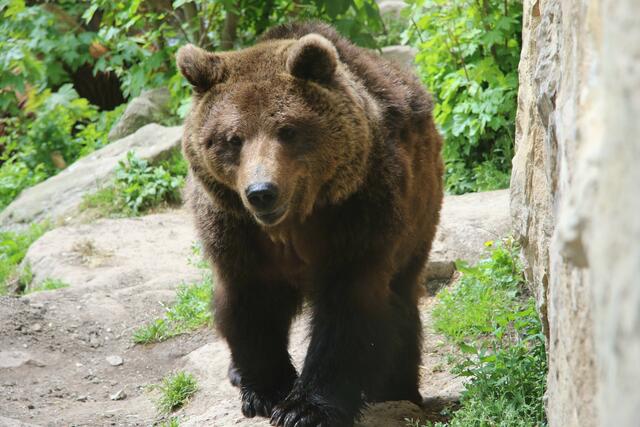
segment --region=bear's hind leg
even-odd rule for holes
[[[405,304],[397,299],[393,302],[394,310],[394,323],[397,327],[397,338],[399,342],[393,355],[393,359],[387,372],[385,380],[376,384],[375,388],[366,392],[368,401],[372,402],[395,401],[406,400],[418,405],[422,405],[422,397],[419,391],[419,368],[421,357],[421,323],[416,305]]]
[[[219,282],[216,288],[214,304],[216,325],[221,334],[225,337],[230,348],[232,361],[229,367],[229,378],[232,384],[241,388],[242,413],[248,417],[260,416],[269,417],[274,406],[288,394],[297,376],[288,352],[288,338],[290,325],[300,306],[301,298],[298,292],[285,283],[235,283],[226,286]]]
[[[406,400],[421,405],[422,397],[419,391],[419,368],[421,359],[422,327],[417,304],[419,296],[419,279],[427,257],[420,253],[413,258],[409,264],[395,275],[391,282],[391,304],[393,312],[393,324],[396,329],[395,336],[399,340],[386,379],[376,384],[376,389],[366,391],[368,401],[375,402]]]

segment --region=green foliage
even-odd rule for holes
[[[177,288],[176,300],[172,306],[168,307],[163,318],[153,320],[134,331],[133,341],[138,344],[145,344],[164,341],[172,337],[198,328],[211,323],[211,304],[213,285],[211,274],[206,271],[202,282],[188,285],[182,284]]]
[[[0,85],[12,90],[0,91],[0,107],[14,115],[19,112],[19,96],[30,86],[38,89],[51,88],[71,81],[71,74],[81,66],[90,65],[94,72],[112,72],[119,78],[125,98],[136,96],[144,89],[168,85],[174,97],[174,111],[184,114],[184,105],[190,91],[184,81],[178,74],[173,59],[177,49],[188,42],[213,50],[226,50],[251,44],[268,27],[297,19],[322,19],[330,21],[344,34],[357,43],[368,46],[376,46],[375,34],[384,31],[377,5],[374,0],[305,0],[294,2],[283,0],[271,0],[264,2],[245,0],[227,0],[219,2],[209,2],[198,0],[175,0],[171,2],[142,2],[138,0],[68,0],[51,4],[39,4],[28,6],[22,0],[0,0],[0,12],[3,18],[0,27]]]
[[[472,191],[502,188],[508,186],[515,131],[515,120],[518,80],[517,69],[520,53],[522,17],[522,4],[520,0],[416,0],[409,12],[415,24],[405,36],[418,44],[419,50],[416,60],[424,82],[434,94],[436,103],[434,116],[445,137],[446,187],[448,192],[458,194]]]
[[[162,165],[152,166],[145,160],[137,158],[133,152],[128,152],[126,161],[121,161],[116,172],[116,187],[121,189],[127,209],[135,215],[152,207],[157,206],[162,202],[175,203],[180,201],[180,191],[184,183],[184,176],[174,176]]]
[[[18,267],[24,258],[29,247],[34,242],[49,229],[49,225],[45,223],[40,224],[32,224],[29,228],[22,232],[4,231],[0,233],[0,294],[6,293],[6,285],[7,281],[15,278],[18,273]]]
[[[85,99],[79,96],[70,84],[64,84],[53,94],[48,88],[38,94],[34,91],[30,91],[24,109],[26,116],[23,120],[11,119],[0,119],[0,124],[4,124],[4,133],[0,135],[0,144],[4,150],[0,155],[0,209],[6,207],[22,190],[47,178],[81,157],[108,143],[107,136],[109,130],[124,108],[111,111],[100,112]]]
[[[103,188],[94,193],[85,195],[80,209],[84,211],[90,210],[100,217],[137,216],[163,204],[173,204],[181,202],[181,191],[183,187],[188,165],[179,151],[175,151],[167,160],[162,161],[157,165],[151,165],[146,160],[140,159],[132,152],[127,153],[126,161],[121,161],[116,171],[114,183]]]
[[[516,257],[517,249],[510,239],[493,248],[490,258],[482,260],[475,266],[461,265],[462,278],[455,284],[453,289],[441,291],[438,296],[438,303],[433,312],[435,329],[458,345],[462,354],[455,359],[452,373],[470,378],[461,397],[461,408],[454,413],[448,424],[438,423],[434,427],[487,427],[491,426],[512,427],[546,426],[543,398],[545,392],[547,367],[544,338],[541,331],[541,325],[533,301],[524,295],[522,273]]]
[[[433,316],[436,330],[457,342],[470,338],[490,333],[496,329],[498,322],[518,308],[519,302],[517,297],[522,279],[518,273],[517,257],[510,247],[498,246],[491,252],[491,257],[482,260],[472,267],[459,260],[456,265],[462,276],[453,288],[445,288],[438,295],[439,304],[434,307]]]
[[[162,382],[156,386],[161,395],[157,402],[158,410],[162,413],[169,413],[181,407],[195,394],[198,389],[197,382],[194,375],[181,371],[163,378]]]
[[[61,280],[57,279],[47,278],[43,282],[36,286],[30,288],[26,290],[25,294],[36,292],[45,291],[55,290],[69,287],[69,284]]]
[[[180,427],[180,422],[178,417],[171,417],[170,419],[160,424],[160,427]]]
[[[165,340],[175,335],[170,332],[165,319],[156,319],[153,321],[148,323],[134,331],[133,338],[134,343],[139,344],[146,344],[165,341]]]

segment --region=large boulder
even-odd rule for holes
[[[182,134],[182,127],[165,127],[155,124],[149,124],[131,135],[108,145],[77,161],[58,174],[35,186],[25,190],[8,206],[0,214],[0,228],[13,228],[48,219],[57,221],[77,212],[85,194],[93,192],[109,183],[112,179],[119,161],[125,159],[127,152],[132,151],[140,158],[152,161],[179,147]]]
[[[145,125],[152,123],[159,123],[170,117],[169,107],[171,99],[171,95],[167,88],[158,88],[142,92],[139,96],[130,101],[122,115],[114,125],[110,131],[108,137],[110,141],[115,141],[125,137],[133,133]]]
[[[409,5],[405,1],[399,0],[383,0],[378,2],[379,12],[383,19],[400,19],[402,11]]]
[[[637,141],[640,129],[640,4],[637,0],[524,0],[523,47],[519,71],[520,83],[516,129],[516,148],[511,185],[511,211],[516,234],[522,244],[526,275],[536,294],[548,345],[549,372],[547,390],[547,411],[550,426],[583,427],[606,426],[638,426],[637,411],[640,406],[639,320],[640,285],[640,145]]]
[[[396,63],[401,66],[406,68],[410,68],[414,67],[415,63],[415,58],[418,51],[414,47],[402,45],[394,45],[392,46],[386,46],[381,49],[381,56],[386,59]]]

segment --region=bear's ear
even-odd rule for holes
[[[333,79],[336,69],[338,61],[338,54],[336,48],[329,40],[318,34],[313,33],[304,36],[292,45],[289,51],[286,66],[289,73],[295,77],[315,81],[321,83],[328,83]]]
[[[178,50],[176,57],[177,66],[181,73],[198,92],[204,92],[211,88],[214,84],[220,83],[224,78],[225,73],[224,66],[222,59],[218,56],[195,46],[191,44],[188,44]]]

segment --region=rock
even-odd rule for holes
[[[0,351],[0,368],[15,368],[23,365],[29,362],[32,358],[31,354],[27,352],[23,351]]]
[[[106,356],[106,361],[112,366],[119,366],[123,364],[123,358],[119,356],[116,355]]]
[[[115,393],[111,395],[110,394],[110,399],[115,401],[118,400],[124,400],[127,396],[127,395],[124,389],[121,389]]]
[[[55,277],[69,284],[72,291],[77,286],[101,289],[103,293],[137,285],[150,291],[161,284],[200,280],[201,271],[187,263],[192,253],[191,247],[196,238],[194,229],[186,212],[180,209],[164,213],[135,218],[113,219],[102,219],[90,224],[69,225],[57,228],[46,233],[30,247],[24,259],[30,264],[34,281],[39,282],[48,277]],[[88,293],[82,300],[84,305],[92,307],[89,311],[98,318],[118,320],[119,316],[126,317],[122,306],[109,296],[97,300]],[[116,323],[106,325],[112,330]],[[72,323],[68,328],[76,328]],[[89,339],[96,334],[90,334]]]
[[[640,145],[637,141],[640,129],[640,43],[640,3],[636,0],[586,2],[575,0],[524,0],[523,46],[519,71],[520,80],[516,129],[516,147],[511,184],[511,212],[516,236],[522,244],[526,276],[536,296],[547,342],[549,369],[547,389],[547,414],[550,426],[635,426],[640,405],[640,381],[638,309],[640,305],[640,197]]]
[[[88,397],[84,395],[80,396],[79,395],[76,399],[76,401],[81,402],[86,402],[88,399]]]
[[[386,59],[391,61],[403,67],[410,68],[414,66],[415,62],[415,58],[417,53],[417,49],[410,46],[398,45],[388,46],[382,48],[381,56]]]
[[[455,269],[454,261],[461,260],[474,263],[487,254],[484,243],[488,241],[497,241],[509,235],[511,228],[511,220],[509,214],[509,190],[499,190],[490,192],[472,193],[456,196],[445,196],[440,222],[427,264],[426,273],[428,279],[449,279]]]
[[[388,18],[397,19],[401,18],[401,14],[402,10],[408,6],[406,2],[399,0],[385,0],[383,1],[379,1],[378,4],[380,15],[384,18]]]
[[[0,416],[0,426],[7,427],[38,427],[37,425],[23,422],[15,419],[9,418],[2,416]],[[28,405],[32,407],[27,409],[33,409],[33,405]]]
[[[36,323],[32,325],[31,330],[35,332],[38,332],[42,330],[42,325],[40,323]]]
[[[152,123],[159,123],[166,119],[170,116],[169,106],[171,99],[170,91],[166,88],[158,88],[142,92],[138,97],[130,101],[122,115],[110,131],[108,137],[109,141],[115,141],[125,137],[133,133],[145,125]]]
[[[37,185],[27,189],[0,213],[0,229],[23,226],[49,218],[54,221],[77,213],[84,195],[95,191],[99,188],[108,184],[112,178],[119,161],[125,159],[127,151],[133,151],[141,158],[152,161],[179,147],[182,134],[182,127],[167,128],[156,124],[150,124],[140,129],[132,135],[110,144],[79,160],[58,174]]]

